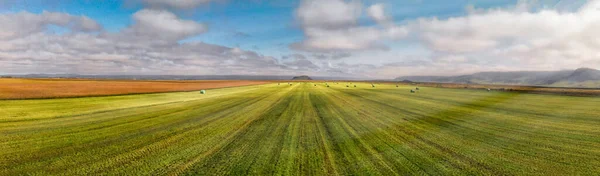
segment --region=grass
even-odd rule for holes
[[[415,86],[426,87],[444,88],[463,89],[478,89],[483,90],[490,89],[496,91],[505,91],[525,93],[548,94],[559,95],[582,96],[593,96],[600,97],[600,88],[591,86],[581,86],[565,84],[553,84],[549,86],[538,86],[516,85],[490,84],[476,84],[454,83],[445,83],[425,82],[405,83],[401,82],[400,84]],[[586,84],[590,85],[594,82],[586,82],[581,84]],[[383,82],[388,84],[391,82]]]
[[[600,172],[600,98],[532,94],[464,89],[423,88],[417,93],[409,93],[413,87],[380,84],[373,88],[368,83],[357,83],[357,87],[347,87],[343,84],[332,84],[328,88],[324,84],[296,83],[291,86],[286,84],[269,84],[209,90],[206,95],[190,92],[36,100],[0,100],[0,175],[243,175],[395,175],[400,174],[435,175],[593,175]]]

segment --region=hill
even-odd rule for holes
[[[526,85],[552,86],[575,87],[600,87],[600,70],[588,68],[581,68],[574,70],[550,71],[528,71],[506,72],[481,72],[468,75],[452,76],[405,76],[396,78],[397,81],[406,80],[421,82],[434,82],[457,83],[491,84],[503,84]]]
[[[312,80],[312,78],[310,78],[310,77],[306,75],[301,75],[303,76],[296,76],[291,79],[294,80]]]

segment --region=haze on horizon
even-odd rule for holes
[[[573,69],[584,67],[600,69],[600,4],[600,0],[488,0],[483,1],[459,0],[449,3],[445,0],[301,0],[297,1],[279,0],[176,0],[126,0],[120,1],[58,0],[54,1],[34,0],[28,1],[0,0],[0,74],[27,74],[34,73],[57,74],[154,75],[297,75],[359,77],[383,79],[415,75],[457,75],[485,71],[544,71]]]

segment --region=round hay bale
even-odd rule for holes
[[[201,90],[200,93],[201,94],[206,94],[206,91],[205,90]]]
[[[416,91],[412,89],[411,88],[410,93],[415,93]]]
[[[487,88],[487,91],[490,92],[492,90],[489,88]]]
[[[399,87],[397,84],[396,87]]]
[[[419,90],[419,87],[414,88],[417,90]]]
[[[355,84],[354,87],[357,87]]]

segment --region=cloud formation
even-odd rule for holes
[[[303,27],[312,28],[337,29],[350,27],[354,26],[357,22],[358,17],[360,17],[362,9],[362,5],[356,1],[349,2],[345,2],[341,0],[306,0],[301,3],[299,8],[297,10],[296,14],[300,22]]]
[[[580,67],[591,61],[600,58],[600,42],[596,39],[600,37],[600,33],[592,31],[600,31],[600,1],[592,0],[577,10],[570,12],[560,12],[555,9],[543,9],[535,11],[527,8],[527,4],[521,3],[516,5],[515,9],[502,9],[476,10],[465,16],[441,20],[436,18],[421,19],[409,25],[412,32],[419,37],[421,42],[433,51],[453,55],[471,56],[486,60],[486,64],[512,66],[518,69],[523,69],[523,65],[536,69],[546,68],[555,69]]]
[[[0,15],[0,26],[7,26],[1,30],[0,47],[0,68],[1,72],[18,74],[31,73],[68,73],[91,74],[249,74],[269,74],[281,72],[285,66],[279,63],[277,59],[259,54],[255,52],[199,42],[180,43],[179,41],[202,33],[206,31],[206,27],[200,23],[181,19],[168,11],[143,9],[139,11],[132,16],[134,23],[117,33],[102,31],[102,27],[96,22],[86,17],[73,16],[67,14],[46,12],[39,14],[25,12]],[[48,25],[56,25],[68,28],[72,31],[61,34],[47,33]]]
[[[365,62],[354,62],[368,64],[369,59],[387,60],[387,63],[377,64],[375,68],[379,76],[391,77],[401,75],[431,75],[463,74],[481,71],[547,70],[573,69],[580,67],[599,67],[598,62],[600,55],[600,33],[593,31],[600,31],[600,0],[592,0],[585,3],[582,7],[569,10],[536,6],[529,1],[520,1],[513,7],[507,8],[478,9],[468,6],[468,15],[445,18],[422,18],[404,21],[402,25],[396,25],[392,18],[385,12],[386,8],[385,4],[377,3],[366,8],[366,15],[375,22],[377,26],[361,26],[356,22],[360,16],[361,10],[328,11],[328,4],[334,4],[342,9],[364,9],[356,1],[330,0],[321,1],[305,0],[297,10],[297,18],[305,35],[304,40],[291,45],[293,49],[316,53],[325,52],[342,51],[358,55],[372,49],[392,49],[388,45],[395,43],[404,43],[400,46],[416,46],[422,51],[415,57],[407,57],[391,54],[375,55],[371,52],[373,58],[361,57]],[[307,18],[304,13],[320,14],[321,18]],[[317,54],[313,54],[319,58],[327,58]],[[413,62],[414,58],[418,58],[419,62]],[[326,15],[336,15],[340,17],[331,17]],[[379,52],[390,52],[385,50]],[[319,4],[324,4],[322,8]]]
[[[395,26],[384,13],[382,4],[375,4],[368,8],[369,15],[376,21],[385,25],[379,26],[361,26],[356,23],[362,14],[363,6],[356,1],[347,2],[342,0],[304,0],[300,5],[296,12],[297,18],[305,35],[305,40],[292,44],[290,48],[298,50],[316,52],[353,51],[360,50],[387,49],[387,46],[383,43],[387,40],[397,40],[407,35],[407,28]]]
[[[212,1],[217,1],[215,0],[129,0],[132,1],[141,1],[141,3],[148,7],[153,8],[161,8],[180,9],[190,9],[195,8],[201,5],[208,3]]]
[[[310,60],[302,54],[292,54],[287,56],[283,56],[282,63],[284,65],[290,69],[302,71],[319,71],[320,67],[316,65]]]
[[[378,23],[381,24],[385,25],[389,25],[389,24],[391,21],[387,15],[385,13],[384,9],[384,5],[379,3],[380,4],[375,4],[371,6],[367,9],[367,14]]]
[[[492,48],[505,47],[514,44],[521,44],[531,46],[546,43],[550,40],[577,40],[582,39],[580,35],[590,34],[585,32],[595,29],[600,18],[600,11],[598,11],[598,1],[592,1],[575,12],[559,12],[553,9],[543,9],[537,12],[530,12],[517,8],[513,10],[493,9],[485,11],[475,12],[463,17],[458,17],[442,20],[435,18],[418,20],[413,28],[415,32],[420,34],[421,38],[433,49],[438,51],[453,52],[457,53],[478,51]]]
[[[81,32],[92,32],[101,30],[102,28],[96,21],[84,16],[76,16],[64,13],[52,12],[47,12],[45,11],[40,14],[34,14],[27,12],[22,12],[0,15],[0,23],[3,27],[0,27],[0,39],[13,39],[26,36],[31,34],[45,31],[51,25],[67,28],[72,31]]]
[[[145,40],[150,39],[154,40],[158,39],[168,41],[178,41],[193,36],[198,35],[207,31],[206,25],[198,23],[194,21],[181,19],[171,12],[164,10],[143,9],[133,14],[134,24],[123,31],[126,36],[136,36]]]
[[[182,19],[168,11],[160,9],[142,9],[132,15],[133,23],[118,32],[111,32],[103,31],[101,26],[97,22],[86,17],[47,12],[37,14],[26,12],[0,15],[0,26],[11,26],[1,29],[2,38],[0,44],[0,69],[4,73],[19,74],[42,73],[110,74],[166,74],[187,75],[220,74],[224,75],[241,74],[267,75],[284,73],[289,74],[310,74],[320,71],[320,66],[316,65],[308,58],[300,54],[292,54],[281,59],[238,48],[211,44],[200,42],[181,42],[181,40],[201,34],[207,31],[206,26],[198,22]],[[49,25],[58,25],[71,30],[60,34],[48,32]],[[20,23],[25,20],[30,23]]]

